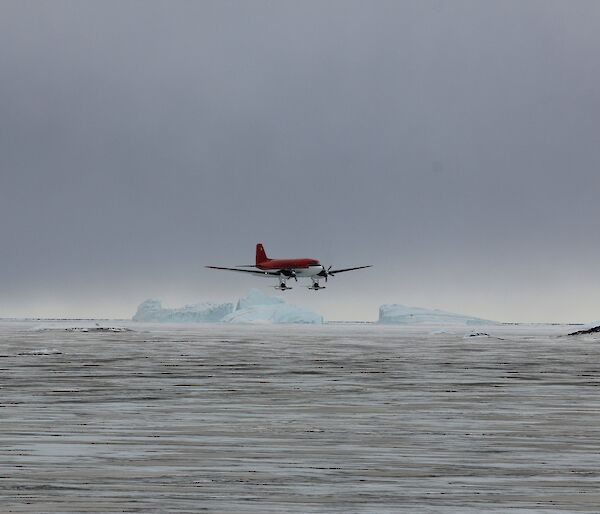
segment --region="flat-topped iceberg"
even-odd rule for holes
[[[426,324],[449,325],[478,325],[495,324],[496,322],[480,318],[452,313],[436,309],[430,309],[415,307],[409,307],[397,304],[387,304],[380,306],[378,323],[385,324]]]
[[[233,312],[234,308],[233,303],[224,303],[220,304],[208,303],[202,303],[187,305],[180,308],[163,308],[159,300],[149,299],[140,304],[135,315],[131,318],[135,321],[156,322],[216,322],[221,321],[223,317]]]
[[[286,304],[281,297],[267,295],[257,289],[253,289],[246,297],[239,300],[235,310],[223,318],[222,322],[235,323],[295,323],[318,324],[323,323],[323,317],[307,309],[291,305]]]
[[[253,288],[246,297],[239,299],[236,305],[232,303],[202,303],[185,306],[181,308],[164,308],[159,300],[147,300],[140,305],[132,319],[136,321],[153,322],[214,322],[237,323],[294,323],[319,324],[324,322],[322,316],[307,309],[288,304],[280,297],[267,295],[259,290]]]

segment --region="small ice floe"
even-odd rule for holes
[[[72,332],[81,332],[85,333],[94,332],[109,332],[113,333],[126,332],[132,332],[133,330],[128,328],[120,327],[106,327],[97,326],[93,327],[69,327],[64,329],[65,331]]]
[[[22,352],[21,352],[17,355],[26,356],[33,356],[54,355],[58,355],[63,353],[57,349],[53,349],[41,348],[39,349],[34,349]]]
[[[193,484],[197,486],[199,485],[213,483],[213,480],[208,478],[202,478],[193,481]]]
[[[430,335],[436,335],[453,334],[450,331],[441,329],[442,330],[437,330],[430,332]]]
[[[466,333],[463,338],[482,337],[489,337],[491,336],[487,333],[483,332],[474,331],[472,332]]]
[[[84,324],[77,325],[73,324],[66,325],[64,324],[53,323],[33,328],[32,331],[37,332],[72,332],[83,333],[106,332],[110,333],[129,332],[133,332],[134,330],[129,328],[114,326],[101,326],[99,322],[94,324],[96,325]]]

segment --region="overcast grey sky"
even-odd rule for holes
[[[266,290],[270,281],[203,269],[204,264],[231,265],[253,263],[255,242],[262,241],[274,257],[309,256],[337,266],[375,264],[374,268],[331,278],[327,290],[316,293],[298,287],[286,295],[289,302],[315,309],[331,319],[375,319],[381,302],[441,308],[506,321],[588,321],[600,318],[600,2],[594,1],[279,1],[0,1],[0,316],[130,316],[142,300],[155,296],[171,306],[205,300],[231,300],[255,285]]]

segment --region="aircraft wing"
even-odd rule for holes
[[[209,266],[204,266],[207,268],[221,270],[225,270],[241,272],[264,276],[265,275],[270,275],[277,276],[281,273],[278,271],[272,271],[254,270],[234,268],[223,267]]]
[[[328,271],[328,274],[333,275],[344,272],[372,267],[372,265],[368,265],[366,266],[362,266],[349,268],[332,270]]]

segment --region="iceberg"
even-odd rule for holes
[[[213,322],[236,323],[292,323],[319,324],[324,322],[322,316],[307,309],[287,304],[281,297],[268,295],[254,288],[248,295],[238,300],[237,304],[229,303],[202,303],[187,305],[181,308],[164,308],[159,300],[153,299],[147,300],[140,304],[134,316],[132,317],[133,321],[151,322]]]
[[[187,305],[181,308],[163,308],[161,302],[155,299],[151,299],[145,301],[139,305],[136,314],[132,317],[132,321],[158,322],[216,322],[221,321],[223,317],[233,312],[234,308],[233,303],[224,303],[220,304],[208,303],[202,303]]]
[[[292,305],[286,304],[282,298],[277,296],[270,296],[265,294],[259,290],[253,288],[247,296],[239,300],[234,311],[223,318],[222,322],[233,323],[293,323],[320,324],[324,322],[322,316],[306,309]]]
[[[409,307],[397,304],[386,304],[380,306],[378,323],[383,324],[422,324],[455,325],[483,325],[496,324],[497,322],[480,318],[452,313],[436,309],[429,309],[417,307]]]
[[[279,305],[285,303],[282,297],[278,296],[270,296],[257,289],[251,289],[246,297],[239,299],[236,306],[236,311],[247,309],[261,305]]]

